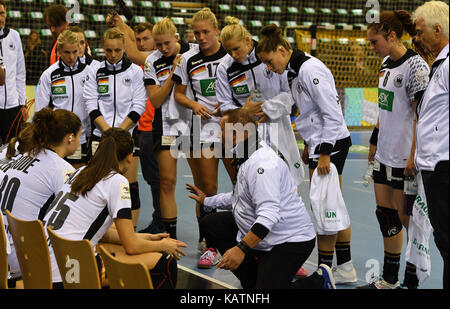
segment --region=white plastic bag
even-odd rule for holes
[[[406,260],[416,266],[416,272],[420,283],[424,282],[430,275],[431,271],[430,251],[429,242],[429,238],[432,231],[432,227],[429,219],[427,203],[423,186],[422,175],[417,173],[418,192],[413,207],[412,215],[410,219],[408,231],[408,242],[405,256]]]
[[[334,164],[330,162],[330,172],[326,175],[318,175],[318,171],[316,167],[311,180],[310,193],[310,199],[313,215],[316,222],[317,235],[331,235],[346,229],[350,226],[350,220],[344,200],[340,189],[338,172]]]

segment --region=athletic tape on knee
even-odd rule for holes
[[[377,205],[376,214],[380,227],[383,237],[387,238],[392,237],[400,233],[403,227],[397,210],[384,207]]]
[[[162,257],[159,260],[153,269],[149,270],[151,277],[154,289],[175,289],[176,284],[177,280],[177,264],[176,260],[173,256],[163,253]]]
[[[132,210],[136,210],[140,209],[140,201],[139,190],[139,186],[138,182],[135,182],[130,184],[130,188],[131,204],[131,208]]]

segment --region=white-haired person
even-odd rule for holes
[[[417,170],[421,173],[435,242],[440,252],[444,262],[443,287],[448,290],[449,275],[448,271],[449,251],[449,128],[449,5],[440,1],[430,1],[417,8],[411,17],[415,23],[417,34],[415,38],[416,42],[423,45],[436,57],[431,69],[429,84],[417,109],[417,132],[415,164]]]

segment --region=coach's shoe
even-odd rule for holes
[[[351,284],[357,282],[357,276],[356,271],[352,263],[350,261],[348,262],[343,264],[336,267],[333,267],[332,271],[335,282],[335,284]]]
[[[200,258],[197,267],[200,268],[204,269],[208,269],[217,264],[221,257],[220,253],[215,249],[213,248],[207,248],[206,250]]]
[[[297,280],[298,279],[304,278],[308,276],[308,274],[307,270],[303,267],[301,267],[297,272],[295,276]]]
[[[316,272],[319,275],[323,277],[324,281],[323,289],[336,289],[333,276],[332,271],[328,265],[324,264],[320,264]]]
[[[387,281],[386,281],[381,277],[366,285],[356,287],[356,289],[403,289],[398,280],[395,284],[388,283]]]

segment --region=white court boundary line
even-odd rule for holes
[[[226,283],[214,278],[203,274],[188,268],[184,266],[178,264],[178,268],[194,275],[213,282],[214,283],[223,286],[224,288],[231,289],[238,289],[238,288]]]

